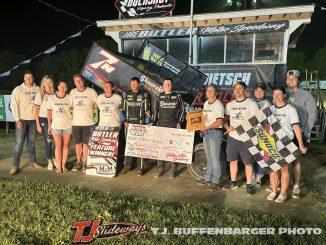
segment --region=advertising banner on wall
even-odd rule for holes
[[[174,9],[175,5],[175,0],[116,0],[115,5],[115,6],[119,11],[122,16],[126,19],[133,18],[140,18],[160,16],[164,16],[168,14]]]
[[[289,21],[269,21],[265,22],[245,23],[240,24],[220,25],[209,26],[197,27],[192,27],[192,34],[196,33],[200,36],[220,35],[231,34],[247,33],[270,32],[278,32],[285,31],[289,26]],[[179,27],[181,28],[161,29],[140,30],[124,31],[119,31],[119,39],[138,39],[165,38],[182,37],[186,37],[190,35],[191,28],[187,27]]]
[[[15,122],[15,120],[12,114],[10,107],[10,95],[0,95],[0,121]]]
[[[205,81],[205,85],[210,84],[216,85],[219,89],[219,98],[222,103],[225,104],[234,99],[233,90],[232,85],[239,80],[243,81],[247,84],[247,88],[246,93],[247,97],[253,97],[253,91],[256,83],[265,83],[267,88],[266,94],[267,98],[271,99],[272,89],[273,84],[274,86],[274,74],[275,64],[267,64],[265,65],[223,65],[203,66],[199,67],[199,70],[207,75],[207,80]],[[198,106],[198,98],[196,98],[193,103],[196,103]]]
[[[88,153],[86,174],[91,175],[107,177],[112,177],[116,174],[116,170],[118,154],[118,146],[119,132],[119,128],[111,127],[98,126],[96,127],[92,127],[92,135],[89,141],[88,147],[89,147]]]
[[[184,129],[168,128],[162,127],[141,125],[129,124],[128,128],[126,144],[125,155],[129,156],[146,158],[158,160],[178,162],[182,163],[191,164],[192,162],[193,149],[194,137],[194,132],[188,132]]]

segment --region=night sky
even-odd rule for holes
[[[0,50],[11,50],[16,53],[22,54],[28,58],[46,50],[55,44],[76,33],[89,24],[89,23],[75,18],[64,13],[55,11],[44,4],[36,0],[11,0],[1,3],[1,10],[0,19],[1,27]],[[48,3],[69,12],[94,22],[98,20],[118,19],[118,12],[114,5],[115,0],[93,0],[89,1],[65,0],[66,1],[44,0]],[[306,54],[311,55],[319,48],[324,46],[326,42],[326,10],[322,11],[317,7],[311,24],[307,27],[298,43],[297,51],[303,50]],[[69,41],[59,47],[63,49],[86,48],[90,48],[93,41],[107,38],[103,31],[94,26],[82,32],[82,36]],[[213,7],[221,7],[223,0],[216,1],[210,0],[195,0],[195,12],[216,12]],[[174,14],[189,14],[190,0],[176,0],[177,4],[175,9]],[[300,0],[292,1],[279,1],[275,0],[270,2],[282,4],[286,2],[289,4],[298,4],[302,3],[306,4],[313,1]],[[326,8],[326,1],[322,0],[315,1]]]

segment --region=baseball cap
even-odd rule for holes
[[[243,86],[245,90],[247,87],[247,85],[242,81],[240,80],[238,81],[232,85],[233,88],[238,84],[242,86],[242,88]]]
[[[273,87],[273,92],[275,90],[279,90],[283,92],[283,94],[286,94],[286,90],[284,86],[277,86]]]
[[[260,88],[265,91],[266,91],[266,84],[264,83],[257,83],[254,88],[255,89]]]
[[[290,70],[287,72],[287,76],[292,75],[298,77],[300,77],[300,72],[297,70]]]

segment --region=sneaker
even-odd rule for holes
[[[137,176],[143,176],[144,174],[144,170],[140,169],[139,171],[138,169],[138,173]]]
[[[170,180],[171,179],[176,177],[176,172],[171,172],[169,176]]]
[[[257,189],[261,188],[261,183],[259,183],[254,180],[253,179],[252,184],[253,188]]]
[[[82,168],[82,164],[80,163],[76,163],[73,168],[72,171],[80,171]]]
[[[48,170],[54,170],[54,166],[53,163],[49,163],[47,167]]]
[[[276,198],[277,194],[273,192],[272,192],[267,196],[267,200],[272,201]]]
[[[268,192],[272,192],[272,188],[270,184],[268,187],[267,186],[265,190]],[[279,185],[277,188],[277,191],[280,191],[281,189]]]
[[[63,172],[65,173],[69,172],[69,169],[65,168],[63,168]]]
[[[198,181],[197,184],[198,185],[210,185],[213,183],[211,181],[207,181],[204,179],[202,179]]]
[[[14,175],[15,175],[19,172],[19,168],[17,167],[12,167],[10,171],[9,170],[9,174]]]
[[[32,163],[31,166],[36,169],[40,169],[44,167],[43,166],[37,163]]]
[[[213,183],[212,184],[208,186],[208,190],[210,191],[214,191],[221,190],[221,186],[219,184]]]
[[[85,172],[86,172],[87,166],[88,165],[84,164],[82,166],[82,171]]]
[[[255,193],[255,189],[252,184],[247,184],[246,189],[247,196],[248,195],[254,195]]]
[[[163,177],[163,171],[158,171],[156,175],[154,176],[157,178],[161,177],[162,175]]]
[[[231,190],[236,189],[238,188],[238,185],[237,184],[232,182],[231,180],[230,182],[221,189],[226,190],[230,190],[233,189]]]
[[[292,193],[292,198],[297,199],[301,198],[300,195],[300,190],[298,185],[297,185],[295,186],[294,187]]]
[[[286,201],[287,200],[287,196],[285,195],[279,194],[277,198],[276,197],[275,202],[280,203],[282,203]]]

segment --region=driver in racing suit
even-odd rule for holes
[[[126,138],[127,138],[127,131],[129,123],[134,124],[146,125],[150,123],[151,116],[150,109],[150,104],[148,95],[146,92],[140,91],[140,81],[138,77],[132,77],[130,81],[130,86],[131,90],[127,92],[123,93],[122,98],[123,96],[123,101],[120,108],[120,111],[123,115],[125,121],[124,122]],[[124,174],[131,170],[133,161],[137,160],[138,168],[138,176],[142,176],[145,173],[143,163],[144,158],[140,158],[125,156],[124,168],[121,174]]]
[[[184,105],[182,101],[181,96],[172,91],[172,80],[169,78],[165,78],[163,81],[163,86],[164,92],[159,94],[156,100],[153,121],[153,125],[161,127],[177,128],[179,129],[181,128],[180,124],[184,121],[185,111]],[[161,177],[164,173],[164,161],[159,160],[157,167],[158,171],[155,177]],[[173,162],[172,161],[170,171],[170,178],[174,178],[176,175],[177,163]]]

